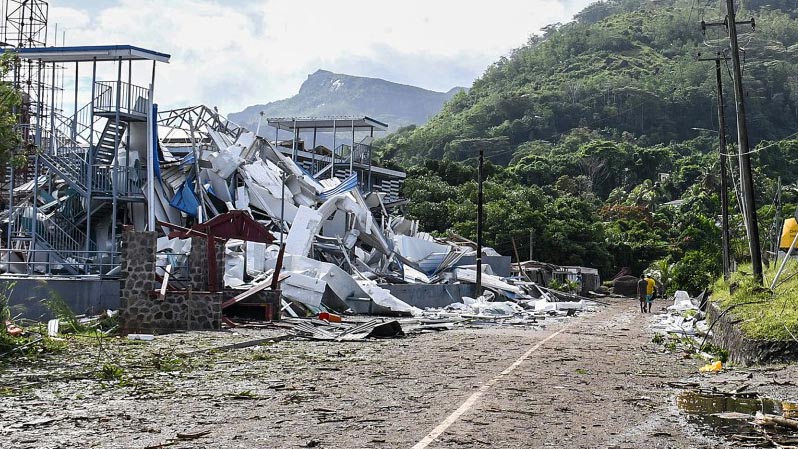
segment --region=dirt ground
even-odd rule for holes
[[[5,367],[0,373],[0,448],[279,448],[302,447],[345,448],[700,448],[735,447],[709,430],[693,426],[676,407],[676,396],[686,382],[728,391],[745,382],[749,389],[780,399],[798,400],[798,366],[730,369],[719,375],[697,374],[702,361],[669,352],[652,342],[654,314],[640,314],[635,300],[612,300],[612,304],[572,317],[546,321],[533,327],[500,327],[488,325],[386,340],[336,343],[291,339],[229,350],[201,350],[285,334],[280,329],[193,333],[160,336],[150,343],[124,340],[71,342],[69,351],[25,364]]]

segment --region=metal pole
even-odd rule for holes
[[[352,141],[352,145],[350,151],[350,158],[349,171],[348,176],[351,176],[353,172],[354,165],[355,149],[355,129],[354,120],[352,120],[351,123]]]
[[[297,145],[298,133],[296,125],[296,119],[294,119],[293,122],[293,129],[292,150],[292,159],[295,163],[297,160]]]
[[[112,213],[111,236],[111,257],[112,265],[115,264],[116,245],[117,209],[118,206],[117,199],[119,193],[118,184],[118,157],[120,141],[119,133],[121,100],[122,58],[118,57],[118,74],[116,86],[115,117],[114,150],[111,181],[112,183]]]
[[[12,247],[12,236],[14,229],[14,202],[15,172],[13,160],[8,163],[8,168],[7,173],[10,177],[8,195],[9,218],[7,228],[6,242],[8,269],[10,272],[10,251]],[[29,123],[22,123],[21,121],[24,114],[19,114],[19,110],[16,104],[12,108],[12,112],[17,119],[17,124],[19,125],[18,132],[23,135],[22,142],[26,142],[29,131],[28,127]],[[15,58],[13,68],[13,88],[20,90],[20,80],[22,68],[18,58]],[[7,28],[4,32],[4,36],[7,35]]]
[[[78,102],[78,92],[79,82],[78,84],[79,76],[79,62],[76,62],[75,65],[74,100],[74,110],[72,122],[72,140],[75,141],[77,140],[77,124]]]
[[[311,155],[312,157],[311,172],[311,174],[314,178],[317,171],[316,162],[316,147],[317,133],[317,129],[315,125],[314,124],[313,133],[313,146]]]
[[[55,134],[55,107],[56,87],[55,83],[56,73],[56,64],[52,63],[52,69],[51,82],[53,83],[51,86],[51,101],[49,118],[50,120],[50,134],[51,154],[56,154],[57,147],[56,144],[57,140]]]
[[[35,146],[39,148],[42,144],[42,111],[46,101],[43,97],[42,86],[42,77],[43,69],[41,60],[39,60],[37,74],[36,97],[37,95],[37,106],[36,123]]]
[[[373,125],[370,129],[370,136],[371,138],[369,142],[368,151],[368,176],[367,181],[368,191],[370,194],[373,190],[372,177],[372,148],[373,140],[374,128]]]
[[[477,232],[476,279],[477,288],[476,295],[478,296],[482,294],[482,269],[483,219],[483,168],[484,152],[483,148],[480,148],[479,153],[478,182]]]
[[[155,160],[154,153],[155,149],[153,128],[156,120],[153,115],[154,111],[153,104],[153,87],[150,83],[148,95],[147,132],[147,154],[146,158],[147,168],[147,215],[148,219],[147,224],[147,230],[151,232],[155,231],[154,196],[154,168]]]
[[[200,204],[198,207],[197,220],[198,223],[205,221],[206,215],[204,189],[200,177],[200,167],[199,163],[201,155],[197,147],[194,135],[195,130],[195,126],[192,118],[190,116],[188,120],[190,129],[190,135],[192,147],[192,151],[194,158],[195,182],[195,193]]]
[[[741,64],[739,54],[734,5],[734,0],[726,0],[728,19],[728,26],[732,59],[734,88],[736,104],[740,171],[745,220],[749,241],[749,248],[751,255],[752,269],[755,281],[761,285],[763,281],[762,265],[759,232],[758,228],[756,208],[753,189],[754,189],[749,151],[748,134],[745,114],[744,95],[741,74]]]
[[[274,150],[278,152],[281,150],[279,150],[278,141],[279,133],[280,119],[276,121],[275,131]]]
[[[87,239],[85,244],[86,258],[87,262],[91,248],[90,244],[91,240],[91,230],[92,200],[93,188],[92,184],[93,172],[93,159],[92,155],[95,151],[94,144],[94,104],[96,92],[96,71],[97,61],[94,57],[92,67],[91,92],[91,96],[89,108],[90,115],[89,124],[89,150],[86,158],[87,162],[86,183],[87,194],[86,203],[86,233]],[[86,268],[86,274],[89,274],[88,262]]]
[[[720,54],[715,60],[718,95],[717,99],[718,103],[719,136],[721,188],[720,196],[721,202],[722,253],[722,263],[724,279],[729,280],[730,264],[728,201],[726,146],[726,128],[721,73]]]
[[[148,124],[148,142],[147,171],[148,187],[147,185],[148,195],[148,231],[155,231],[155,189],[154,185],[155,177],[155,165],[157,161],[155,157],[155,152],[157,148],[157,116],[154,115],[154,96],[155,74],[156,61],[153,62],[150,87],[149,92],[150,101],[149,102],[148,116],[151,120]]]
[[[28,255],[28,261],[32,262],[26,266],[28,275],[33,273],[36,257],[36,245],[38,226],[38,207],[37,203],[38,189],[38,171],[39,157],[38,152],[43,144],[42,133],[43,123],[43,112],[45,105],[44,90],[42,77],[45,69],[43,62],[39,60],[37,73],[37,114],[36,149],[37,153],[34,159],[34,192],[31,221],[31,232],[30,251]],[[51,115],[50,126],[51,124],[50,137],[48,144],[50,154],[55,154],[53,147],[54,139],[52,133],[53,120]],[[55,97],[51,97],[51,104],[52,106]],[[50,255],[47,253],[48,261]]]
[[[798,234],[797,232],[778,270],[770,286],[770,289],[773,290],[784,268],[792,253],[795,248],[798,241]]]
[[[132,61],[128,59],[128,77],[127,84],[128,82],[127,89],[127,110],[130,114],[131,110],[131,104],[132,76]]]
[[[280,222],[280,229],[281,233],[280,240],[280,244],[283,245],[285,240],[285,202],[285,198],[286,172],[286,168],[284,164],[280,164],[281,172],[281,179],[282,183],[281,190],[281,199]]]
[[[336,147],[337,125],[335,118],[333,121],[333,142],[331,154],[331,172],[329,180],[335,178],[335,165]]]

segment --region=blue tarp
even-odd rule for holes
[[[200,204],[194,192],[194,181],[193,177],[189,177],[176,193],[174,197],[170,200],[169,204],[173,207],[184,212],[190,216],[195,217],[197,216],[197,210]]]
[[[159,154],[158,122],[157,120],[158,114],[158,105],[153,103],[151,113],[153,118],[152,122],[153,130],[152,128],[153,148],[153,159],[154,163],[153,172],[154,176],[158,179],[159,183],[163,184],[162,183]]]

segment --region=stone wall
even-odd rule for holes
[[[222,293],[198,292],[186,292],[179,294],[173,293],[167,294],[164,300],[138,297],[129,303],[127,308],[123,311],[124,321],[122,328],[125,334],[130,333],[152,333],[159,334],[177,331],[198,330],[220,330]]]
[[[123,236],[122,253],[120,304],[120,329],[122,334],[135,333],[163,333],[181,330],[211,330],[220,328],[222,293],[207,293],[207,259],[204,240],[200,239],[192,243],[192,254],[189,260],[192,283],[192,289],[198,286],[200,291],[191,291],[179,293],[168,293],[162,301],[154,291],[161,287],[156,278],[155,265],[156,234],[149,232],[125,232]]]
[[[206,239],[197,237],[191,237],[191,250],[188,258],[190,282],[193,290],[198,291],[207,291],[209,288],[209,268],[207,248],[207,243]],[[222,289],[224,285],[224,244],[215,243],[216,266],[217,270],[216,275],[218,288]]]
[[[798,361],[798,343],[792,340],[786,341],[772,341],[751,339],[744,336],[740,328],[741,321],[732,315],[733,311],[721,316],[722,311],[715,303],[710,303],[707,311],[709,320],[713,325],[712,330],[713,334],[712,339],[713,344],[720,347],[729,352],[729,361],[743,365],[749,365],[773,363],[788,363]]]

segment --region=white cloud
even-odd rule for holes
[[[437,90],[447,90],[456,85],[469,85],[498,57],[525,43],[529,35],[550,23],[565,21],[591,0],[495,0],[477,7],[468,2],[449,0],[407,0],[389,3],[360,0],[337,2],[325,0],[275,0],[218,2],[209,0],[121,0],[100,10],[73,0],[68,7],[50,7],[50,23],[59,23],[59,30],[66,30],[66,45],[131,44],[171,54],[172,63],[157,67],[156,95],[163,107],[178,107],[202,103],[219,106],[223,112],[235,112],[249,105],[284,98],[294,94],[308,74],[320,68],[355,75],[378,77]],[[134,65],[134,82],[148,84],[149,67]],[[115,79],[115,68],[106,65],[100,73]]]

